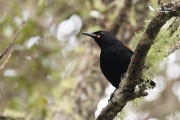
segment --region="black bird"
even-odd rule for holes
[[[131,60],[132,54],[133,56],[133,51],[127,46],[120,41],[114,36],[110,33],[106,31],[98,31],[93,33],[83,32],[82,34],[89,36],[95,39],[96,43],[97,43],[101,50],[100,57],[100,67],[102,72],[107,79],[116,89],[118,88],[121,81],[121,77],[126,73]],[[155,87],[155,83],[153,81],[149,84]]]

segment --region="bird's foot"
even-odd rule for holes
[[[112,101],[112,99],[114,96],[114,94],[118,88],[116,88],[113,93],[111,93],[110,97],[108,101],[108,102]]]
[[[110,98],[109,97],[108,102],[112,101],[113,96],[114,98],[114,93],[115,92],[111,93]]]

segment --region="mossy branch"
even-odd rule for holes
[[[142,71],[144,66],[146,57],[148,52],[152,45],[162,26],[170,19],[175,16],[179,16],[180,14],[180,1],[178,1],[174,4],[170,4],[162,6],[167,10],[168,7],[169,12],[158,12],[157,14],[151,21],[148,25],[146,29],[142,35],[138,44],[134,52],[130,65],[129,65],[127,73],[120,84],[120,86],[118,90],[116,90],[116,91],[113,98],[112,99],[105,108],[101,111],[100,115],[95,119],[98,120],[104,120],[104,119],[108,120],[112,120],[124,107],[127,103],[127,102],[136,98],[148,95],[148,93],[143,89],[138,90],[140,91],[135,91],[135,87],[139,82],[142,75]]]

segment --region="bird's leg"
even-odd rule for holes
[[[111,95],[108,101],[109,103],[111,101],[114,96],[114,94],[118,88],[117,87]],[[121,80],[125,77],[126,73],[125,73],[121,75]]]
[[[108,101],[109,103],[111,101],[114,96],[114,94],[118,88],[116,88],[113,93],[112,92]]]

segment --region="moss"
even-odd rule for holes
[[[144,79],[145,81],[150,79],[160,70],[159,65],[159,63],[163,61],[167,62],[168,59],[166,58],[168,55],[168,50],[179,41],[180,41],[179,38],[178,33],[180,33],[180,28],[178,28],[176,32],[171,36],[170,37],[171,31],[175,28],[169,29],[168,28],[171,22],[173,22],[173,19],[172,19],[163,26],[155,40],[154,43],[151,48],[146,58],[146,66],[149,66],[146,69],[150,67],[150,69],[146,70],[144,70],[143,75],[144,75]]]
[[[114,120],[118,120],[121,119],[119,120],[124,120],[127,114],[126,115],[127,111],[127,108],[125,106],[122,111],[119,113],[117,115]],[[118,119],[118,118],[119,118],[120,119]]]
[[[144,98],[142,96],[141,98],[137,98],[134,100],[133,101],[133,106],[134,108],[138,108],[139,105],[143,102],[144,102]]]
[[[159,32],[159,33],[155,39],[154,43],[151,47],[146,58],[145,67],[143,71],[143,80],[144,80],[142,84],[144,84],[149,88],[150,86],[148,81],[153,78],[154,75],[160,70],[159,65],[160,62],[165,61],[167,64],[168,59],[167,58],[169,49],[171,48],[180,41],[179,36],[180,30],[180,26],[176,31],[176,28],[170,27],[172,28],[168,29],[169,25],[171,25],[173,23],[174,19],[171,19],[163,26]],[[141,36],[142,36],[142,32],[140,32],[135,34],[135,38],[136,40],[140,40]],[[149,20],[145,20],[145,28],[143,29],[146,29],[150,21]],[[171,33],[174,32],[174,34]]]

